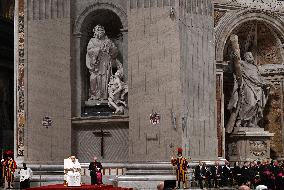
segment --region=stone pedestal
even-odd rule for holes
[[[84,104],[86,105],[82,108],[82,112],[83,111],[81,115],[82,117],[95,116],[111,116],[115,110],[110,108],[107,103],[95,105],[87,103]]]
[[[270,158],[270,141],[274,134],[264,130],[263,128],[239,128],[238,132],[233,132],[228,138],[228,152],[229,160],[232,161],[253,161],[251,160]]]

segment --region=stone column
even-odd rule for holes
[[[127,83],[128,79],[128,53],[127,54],[128,50],[128,29],[126,28],[122,29],[121,28],[121,32],[123,36],[123,45],[122,43],[123,49],[123,63],[124,75],[124,79]]]
[[[281,139],[282,141],[282,150],[284,153],[284,120],[283,116],[284,118],[284,112],[283,114],[284,108],[284,81],[282,78],[281,83],[281,102],[280,100],[281,104],[281,127],[282,131],[281,129],[282,139]]]
[[[217,64],[216,79],[216,100],[217,106],[216,104],[217,118],[217,132],[218,150],[218,157],[224,157],[225,155],[225,139],[224,120],[224,103],[223,84],[223,68],[220,68],[222,65]]]
[[[81,116],[82,111],[81,111],[82,93],[82,79],[81,74],[82,76],[81,65],[81,40],[82,34],[80,33],[76,33],[75,35],[74,33],[75,48],[75,52],[76,52],[75,56],[75,60],[73,61],[74,65],[73,70],[74,68],[73,74],[74,72],[75,79],[73,79],[75,88],[74,96],[72,98],[75,100],[71,102],[76,105],[72,105],[76,108],[74,109],[72,109],[72,116],[77,116],[75,117]]]

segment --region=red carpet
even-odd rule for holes
[[[71,190],[75,189],[82,190],[134,190],[131,188],[126,188],[114,187],[111,185],[83,185],[80,187],[67,187],[62,184],[58,184],[54,185],[51,185],[38,187],[28,188],[28,190],[42,190],[46,189],[63,190]]]

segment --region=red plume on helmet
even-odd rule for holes
[[[178,154],[182,154],[183,149],[180,147],[178,148],[177,149]]]
[[[3,152],[3,154],[4,158],[11,157],[13,157],[13,151],[11,150],[7,150]]]

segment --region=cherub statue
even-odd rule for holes
[[[122,69],[119,69],[115,74],[110,77],[110,81],[108,85],[108,94],[109,92],[108,104],[109,106],[115,108],[115,114],[123,114],[127,105],[126,101],[128,92],[128,88],[127,84],[122,81],[122,73],[123,73]]]

